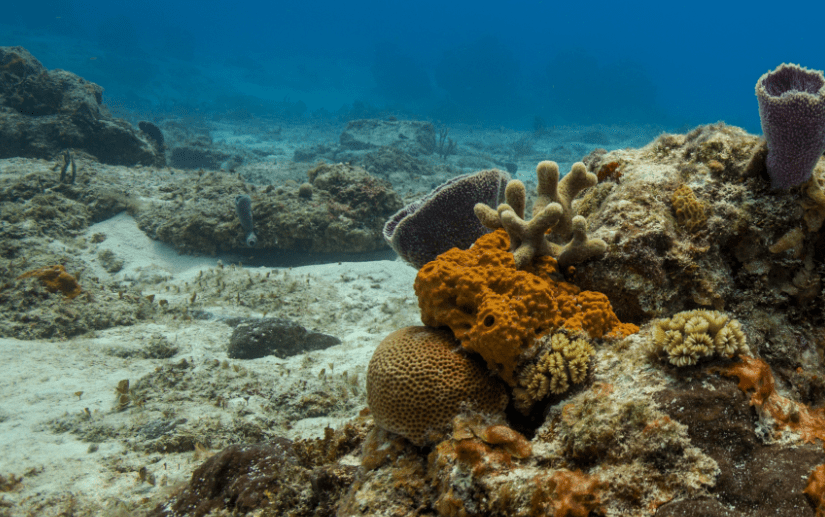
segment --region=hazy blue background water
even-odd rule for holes
[[[414,2],[370,1],[239,2],[213,1],[76,2],[57,0],[6,4],[0,27],[0,45],[26,45],[48,68],[64,68],[104,86],[107,103],[145,111],[243,112],[254,116],[277,115],[299,118],[354,117],[382,112],[454,123],[463,122],[527,129],[532,125],[644,122],[679,128],[722,120],[760,133],[754,85],[761,74],[785,61],[817,69],[825,69],[825,3],[787,2],[766,10],[757,3],[710,1],[657,3],[516,1],[512,3],[422,0]]]

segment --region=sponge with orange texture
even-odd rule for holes
[[[623,337],[639,330],[635,325],[620,323],[606,296],[596,292],[583,292],[575,285],[562,281],[558,273],[556,260],[546,256],[539,256],[523,270],[518,270],[509,249],[509,237],[502,229],[478,239],[470,250],[451,249],[420,269],[414,284],[424,324],[433,327],[449,327],[465,349],[478,353],[486,360],[488,367],[512,387],[516,385],[514,371],[521,353],[529,349],[538,338],[561,327],[585,332],[592,338]]]
[[[48,266],[27,272],[17,278],[21,279],[33,277],[38,278],[41,282],[49,291],[54,293],[59,291],[64,294],[67,298],[72,299],[81,294],[82,290],[75,277],[67,273],[63,265]]]

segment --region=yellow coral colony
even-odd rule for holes
[[[653,329],[653,340],[650,346],[650,351],[655,354],[666,353],[670,363],[677,366],[695,365],[701,358],[716,356],[732,357],[737,354],[750,354],[745,336],[738,321],[717,311],[705,310],[692,310],[678,313],[671,318],[657,321]]]
[[[707,220],[707,216],[704,209],[704,205],[699,201],[690,187],[686,185],[681,185],[672,195],[671,200],[679,225],[693,233],[705,227]]]
[[[540,351],[538,361],[523,368],[518,379],[518,385],[514,390],[515,403],[518,410],[527,415],[535,403],[551,394],[560,394],[565,392],[569,389],[571,384],[581,384],[586,378],[589,362],[595,352],[592,346],[586,339],[578,338],[571,341],[564,333],[556,333],[545,337],[537,343],[537,348],[546,350],[542,355]]]

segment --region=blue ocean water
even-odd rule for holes
[[[360,1],[356,2],[309,1],[303,2],[146,1],[139,3],[57,0],[41,2],[14,2],[6,6],[0,28],[0,45],[24,45],[49,68],[63,68],[104,86],[107,103],[135,109],[221,110],[237,109],[307,118],[389,112],[452,123],[466,122],[526,129],[534,125],[643,122],[678,128],[721,120],[760,133],[754,85],[761,74],[785,61],[817,69],[825,68],[821,26],[825,7],[809,1],[765,10],[754,3],[696,2],[552,2],[548,0],[517,1],[512,3],[422,0],[417,2]]]

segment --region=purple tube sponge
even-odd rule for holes
[[[825,150],[825,77],[821,71],[812,70],[792,64],[782,64],[774,70],[762,75],[755,86],[762,129],[767,141],[768,152],[766,166],[773,188],[786,189],[803,183],[810,179],[813,169]]]
[[[387,221],[383,230],[384,239],[402,259],[418,269],[444,252],[454,247],[466,250],[481,236],[491,231],[481,224],[474,211],[477,202],[495,206],[503,200],[504,191],[510,176],[505,172],[493,169],[458,176],[441,185],[423,198],[403,208]]]

